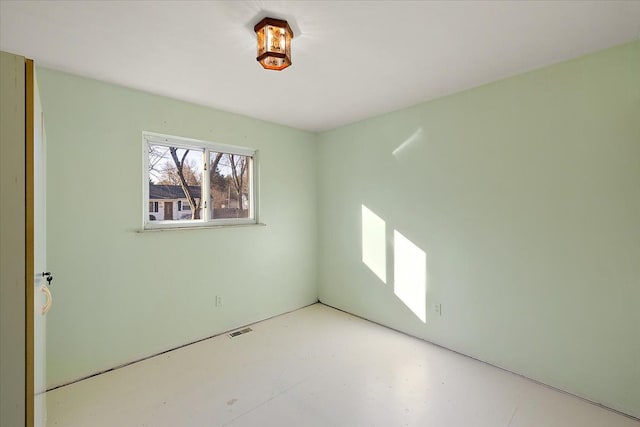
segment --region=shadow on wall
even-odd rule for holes
[[[393,253],[389,254],[393,262],[393,281],[388,284],[393,285],[394,293],[399,300],[417,317],[424,323],[426,322],[427,261],[425,252],[394,228],[393,235]],[[383,283],[387,284],[386,222],[363,204],[362,207],[362,261]]]

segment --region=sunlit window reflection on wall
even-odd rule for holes
[[[426,253],[399,232],[394,230],[394,293],[422,322],[426,322]]]
[[[404,151],[412,145],[419,142],[423,140],[424,136],[423,130],[421,127],[414,131],[411,135],[392,151],[392,155],[399,158],[403,151]]]
[[[385,221],[370,210],[366,206],[362,205],[362,261],[382,282],[386,284],[386,251],[385,228]]]

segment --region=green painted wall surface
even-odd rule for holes
[[[45,69],[38,69],[47,132],[48,154],[48,253],[50,269],[55,272],[54,303],[48,319],[48,385],[53,386],[314,302],[318,294],[323,302],[640,417],[640,412],[640,219],[640,41],[628,44],[324,133],[320,136]],[[141,134],[144,130],[260,149],[261,165],[261,217],[268,227],[175,231],[140,233],[142,159]],[[394,232],[402,233],[426,258],[426,323],[415,313],[416,301],[405,303],[393,291],[407,255],[394,253]],[[368,246],[376,246],[366,262],[387,261],[373,270],[362,262],[362,213],[371,211],[366,224],[385,227],[365,237]],[[223,295],[223,307],[214,307],[215,295]],[[442,303],[441,317],[433,308]],[[414,247],[405,242],[397,248]]]
[[[319,296],[323,302],[639,417],[640,411],[640,41],[631,43],[320,134],[318,151],[319,195]],[[426,323],[394,294],[394,265],[408,266],[394,261],[394,229],[402,234],[426,254]],[[386,237],[381,243],[387,262],[384,282],[362,260],[362,205],[384,221]],[[441,317],[434,309],[437,303],[443,304]]]
[[[48,387],[54,386],[183,344],[313,303],[317,300],[316,267],[316,135],[178,101],[41,68],[38,72],[47,132],[48,166],[47,232],[49,269],[55,274],[54,303],[48,317]],[[261,196],[261,220],[268,226],[138,233],[142,216],[142,131],[150,131],[254,148],[260,150]],[[222,295],[222,307],[215,307],[215,295]]]
[[[25,329],[25,251],[26,247],[25,228],[25,58],[6,52],[0,52],[0,237],[0,417],[0,426],[14,426],[25,425]]]

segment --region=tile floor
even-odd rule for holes
[[[639,422],[497,368],[322,305],[317,304],[251,326],[252,332],[233,338],[223,335],[64,387],[48,392],[48,426],[80,427],[151,426],[155,427],[250,426],[333,426],[536,427],[640,427]]]

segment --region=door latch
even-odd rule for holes
[[[53,274],[52,276],[51,272],[43,272],[42,275],[44,277],[46,277],[47,282],[48,286],[50,286],[53,279]]]

